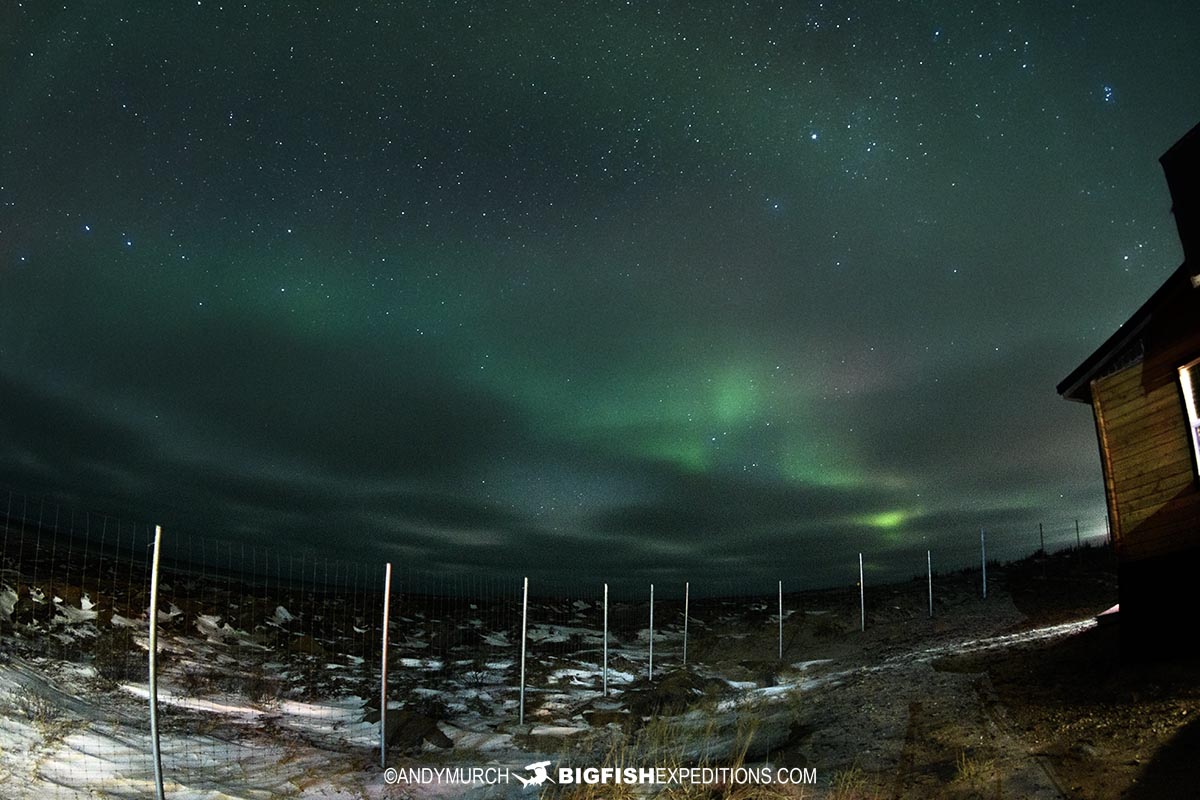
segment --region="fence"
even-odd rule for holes
[[[895,548],[880,556],[847,550],[844,586],[801,593],[802,578],[785,576],[763,587],[691,581],[617,593],[601,581],[547,596],[532,585],[482,576],[431,576],[405,570],[204,537],[163,535],[156,584],[152,584],[154,529],[9,492],[0,562],[0,779],[8,797],[82,797],[97,786],[110,796],[152,797],[159,762],[167,795],[186,790],[284,794],[332,780],[329,754],[345,772],[368,772],[387,754],[460,747],[482,750],[574,719],[598,726],[628,713],[647,684],[684,666],[727,675],[803,659],[797,636],[808,615],[832,635],[872,626],[872,587],[903,558],[916,582],[909,619],[928,613],[947,570],[971,562],[1104,541],[1106,529],[1097,521],[965,535],[961,553]],[[155,757],[148,715],[153,682],[162,762]],[[154,681],[148,670],[150,640],[158,636]],[[152,590],[158,605],[156,625],[149,614]]]

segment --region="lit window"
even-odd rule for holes
[[[1200,473],[1200,414],[1197,409],[1200,405],[1200,359],[1179,369],[1180,382],[1189,423],[1190,437],[1196,468]]]

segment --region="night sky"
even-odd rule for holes
[[[848,580],[859,549],[879,571],[921,572],[926,549],[968,559],[983,527],[1036,543],[1037,521],[1104,533],[1103,488],[1090,409],[1058,398],[1054,386],[1127,318],[1182,260],[1158,156],[1200,119],[1200,12],[1194,2],[523,3],[369,4],[5,2],[0,30],[0,484],[177,530],[421,568],[584,581],[786,578],[817,585]]]

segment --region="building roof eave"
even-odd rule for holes
[[[1087,403],[1091,402],[1090,384],[1092,379],[1101,374],[1107,366],[1139,336],[1153,316],[1154,312],[1167,296],[1183,288],[1200,288],[1200,277],[1191,273],[1189,265],[1185,260],[1166,280],[1131,316],[1123,325],[1056,386],[1057,392],[1066,399]]]

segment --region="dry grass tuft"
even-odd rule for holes
[[[739,717],[734,755],[728,763],[715,763],[707,755],[695,760],[687,756],[696,750],[696,743],[710,740],[718,727],[716,719],[709,715],[699,733],[694,726],[685,726],[675,719],[655,718],[634,734],[614,739],[599,766],[617,769],[632,767],[656,767],[670,769],[686,767],[721,767],[736,770],[745,766],[745,757],[759,725],[757,716],[751,712]],[[649,795],[664,800],[796,800],[807,796],[804,788],[763,783],[670,784]],[[577,785],[548,787],[541,796],[549,800],[627,800],[648,796],[643,787],[620,784],[604,785]]]

